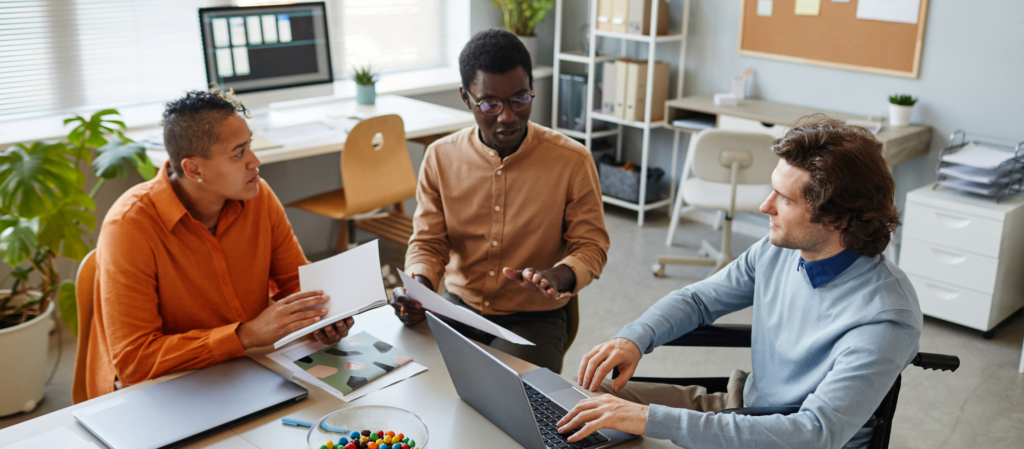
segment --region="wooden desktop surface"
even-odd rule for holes
[[[760,122],[767,125],[777,125],[790,126],[803,117],[819,113],[843,121],[851,119],[867,120],[866,116],[851,114],[835,111],[817,109],[758,99],[749,99],[740,100],[738,106],[716,106],[712,94],[673,99],[666,102],[668,124],[675,120],[685,118],[696,113],[718,116],[726,115]],[[887,162],[892,166],[929,153],[931,135],[931,127],[926,125],[915,125],[899,128],[891,127],[886,123],[876,136],[882,144]]]
[[[428,367],[427,371],[348,403],[314,386],[297,381],[310,391],[307,399],[291,406],[270,413],[185,446],[186,448],[253,449],[304,448],[308,429],[281,425],[281,417],[291,417],[314,422],[326,415],[342,408],[372,405],[385,405],[403,408],[416,414],[426,423],[429,433],[428,449],[451,449],[487,447],[496,449],[521,447],[517,442],[458,397],[433,336],[426,322],[408,329],[394,315],[392,307],[382,307],[355,317],[355,325],[350,334],[366,331],[414,356],[416,362]],[[98,404],[126,393],[176,377],[180,373],[149,381],[0,430],[0,446],[7,446],[62,426],[100,447],[105,446],[75,420],[72,413],[76,410]],[[493,349],[484,347],[489,352],[518,373],[536,369],[535,365]],[[676,448],[670,441],[639,437],[615,448]],[[248,351],[248,356],[289,378],[291,373],[266,357],[269,348]],[[566,362],[566,372],[570,375],[576,371],[575,362]]]

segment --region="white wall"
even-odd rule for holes
[[[755,69],[749,93],[759,98],[817,108],[867,115],[887,115],[887,95],[895,93],[908,93],[921,98],[912,120],[934,127],[931,154],[893,168],[898,190],[897,204],[902,207],[905,192],[933,181],[937,154],[951,133],[958,129],[1024,141],[1024,84],[1019,81],[1024,71],[1024,1],[1010,0],[931,1],[927,17],[920,78],[909,79],[740,56],[737,50],[741,0],[691,0],[684,94],[694,95],[728,91],[730,77],[740,74],[747,66]],[[666,169],[670,166],[671,131],[655,131],[652,158],[653,163]],[[586,21],[587,1],[567,0],[566,15]],[[639,162],[640,133],[634,132],[628,134],[626,158]],[[681,0],[670,0],[672,28],[677,30],[681,19]],[[662,53],[659,46],[658,59],[674,61],[674,48]],[[602,48],[618,51],[617,43]]]

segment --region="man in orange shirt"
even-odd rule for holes
[[[327,310],[318,306],[329,299],[320,292],[299,292],[298,266],[308,264],[277,197],[259,176],[260,161],[249,147],[252,134],[240,113],[248,112],[229,93],[193,91],[167,105],[164,115],[164,143],[170,157],[153,180],[135,186],[119,198],[104,219],[97,252],[98,273],[92,335],[88,349],[86,389],[89,399],[113,391],[117,379],[124,387],[176,371],[201,368],[244,355],[247,348],[269,345],[290,333],[320,320]],[[317,340],[332,345],[348,334],[351,318],[313,333]],[[269,301],[270,285],[275,286],[274,302]]]
[[[476,33],[460,54],[461,94],[466,107],[473,112],[477,124],[437,141],[427,149],[418,182],[414,230],[406,256],[405,270],[431,289],[445,276],[445,297],[526,338],[537,346],[517,345],[454,322],[452,326],[468,337],[559,373],[568,341],[568,317],[565,307],[570,298],[599,276],[607,260],[609,237],[605,229],[601,194],[593,158],[584,146],[562,134],[529,121],[533,94],[532,64],[529,54],[517,36],[507,31],[494,29]],[[426,318],[416,298],[396,295],[396,312],[406,325],[416,325]]]

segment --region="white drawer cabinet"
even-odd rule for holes
[[[1024,306],[1024,194],[997,203],[991,199],[939,187],[936,191],[929,185],[908,193],[904,217],[899,265],[909,276],[917,294],[924,314],[980,330],[987,333],[1009,315]]]

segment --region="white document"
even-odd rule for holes
[[[921,0],[858,0],[856,18],[861,19],[913,24],[917,24],[920,10]]]
[[[35,436],[8,447],[5,449],[27,449],[50,448],[73,449],[99,449],[97,445],[87,441],[65,427],[61,427]]]
[[[760,16],[768,17],[772,16],[773,12],[773,0],[758,0],[757,7],[757,15]]]
[[[533,346],[533,343],[502,327],[462,307],[451,303],[409,276],[404,271],[398,270],[408,296],[420,302],[425,309],[475,328],[494,336],[502,338],[516,344]]]
[[[1014,167],[1011,163],[998,168],[990,170],[960,165],[947,166],[939,168],[939,173],[965,180],[985,184],[991,184],[1003,177]]]
[[[1013,152],[999,150],[975,144],[976,143],[969,143],[955,153],[942,156],[942,161],[965,165],[977,168],[994,170],[1014,157]]]
[[[297,366],[294,361],[327,347],[316,340],[309,340],[269,354],[270,359],[292,372],[294,378],[318,387],[347,402],[354,400],[406,379],[427,370],[426,367],[413,361],[406,364],[345,395],[336,389]]]
[[[329,311],[320,321],[290,334],[273,344],[276,350],[294,340],[341,320],[387,304],[387,299],[381,274],[381,264],[379,258],[379,242],[375,240],[327,259],[299,267],[300,291],[322,290],[330,299],[327,303],[316,307],[326,307]]]

